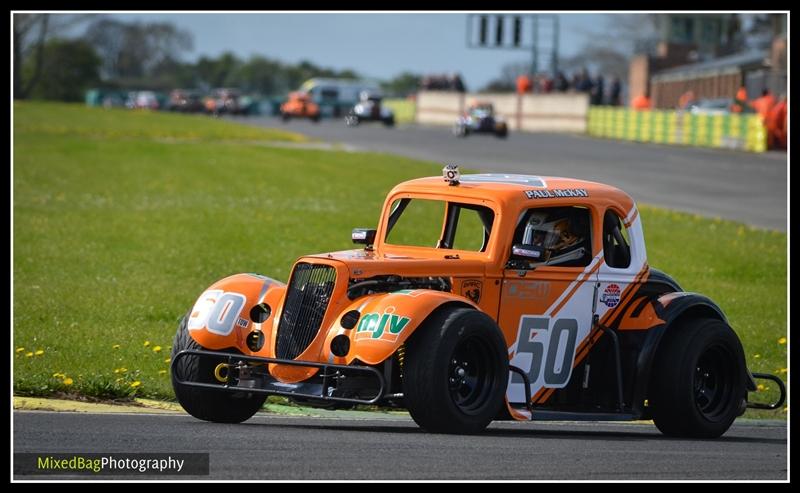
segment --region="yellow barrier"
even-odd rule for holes
[[[767,147],[766,130],[759,116],[754,114],[698,115],[683,112],[655,110],[651,111],[636,111],[626,108],[602,106],[591,106],[588,112],[587,133],[592,136],[644,142],[746,150],[753,152],[765,152]]]

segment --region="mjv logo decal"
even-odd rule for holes
[[[389,341],[395,341],[399,335],[406,327],[410,321],[410,318],[392,313],[394,307],[390,307],[383,313],[374,312],[365,314],[360,320],[355,338],[358,339],[366,338],[373,339],[381,339]]]

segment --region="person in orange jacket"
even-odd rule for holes
[[[735,113],[739,113],[743,112],[748,103],[747,95],[747,91],[745,87],[741,86],[738,90],[736,94],[734,102],[731,107],[731,111]]]
[[[695,96],[694,92],[690,89],[681,95],[678,102],[678,110],[686,110],[689,104],[695,100]]]
[[[516,80],[517,93],[520,94],[531,92],[532,88],[532,83],[531,78],[527,75],[519,75]]]
[[[787,145],[787,101],[785,95],[781,95],[779,101],[771,108],[765,121],[767,132],[768,149],[786,149]]]
[[[646,92],[634,98],[631,102],[631,107],[635,110],[639,111],[644,110],[650,110],[652,106],[648,91],[644,91]]]
[[[753,101],[751,105],[759,115],[763,121],[767,121],[766,120],[770,111],[775,104],[775,100],[768,88],[762,91],[762,96]]]

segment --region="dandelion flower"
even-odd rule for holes
[[[157,345],[152,348],[153,351],[157,353],[161,351],[162,350],[161,346],[159,346]]]
[[[145,341],[144,342],[144,347],[146,347],[150,346],[150,342],[151,341],[147,340]]]
[[[159,375],[166,375],[166,370],[159,370]]]
[[[32,352],[28,352],[24,355],[27,357],[31,357],[35,354]]]
[[[126,373],[128,371],[127,368],[122,367],[121,369],[120,367],[120,373]]]
[[[777,369],[777,373],[782,374],[787,373],[787,368],[782,368],[778,370]]]
[[[763,391],[765,390],[765,386],[762,384],[758,384],[757,386],[757,390],[759,391]]]
[[[778,344],[782,345],[787,343],[787,339],[786,337],[782,337],[778,339]]]
[[[168,364],[171,362],[171,358],[167,358],[163,361]]]
[[[19,347],[14,351],[17,353],[19,353],[23,352],[25,348],[23,347]]]
[[[756,359],[758,359],[762,356],[759,354],[755,354],[754,357]]]
[[[132,388],[136,388],[140,386],[141,384],[141,382],[137,380],[137,381],[132,382],[130,385]]]
[[[38,350],[34,353],[36,356],[40,356],[44,354],[44,350],[40,350],[42,349]]]
[[[121,346],[118,344],[114,344],[111,348],[115,350],[120,349]]]
[[[66,375],[62,373],[57,372],[52,375],[53,378],[62,378],[66,377]]]
[[[73,379],[68,377],[63,379],[63,384],[69,386],[73,384]]]

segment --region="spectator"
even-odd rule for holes
[[[553,91],[554,82],[552,78],[544,76],[543,76],[541,80],[541,91],[544,93],[549,93]]]
[[[734,102],[731,107],[731,111],[735,113],[739,113],[743,112],[748,105],[747,91],[745,87],[741,86],[738,90],[736,94]]]
[[[528,75],[521,75],[517,77],[516,82],[517,93],[520,94],[531,92],[532,88],[531,79]]]
[[[596,105],[604,105],[604,79],[602,75],[603,74],[599,74],[596,79],[594,84],[591,90],[591,104]]]
[[[768,149],[787,149],[787,102],[786,95],[782,94],[779,100],[770,110],[765,122],[767,130],[767,135]]]
[[[632,100],[631,105],[632,109],[639,111],[645,111],[651,109],[652,105],[649,95],[649,91],[645,91],[645,93],[640,95],[636,97]]]
[[[762,91],[762,96],[753,101],[751,105],[756,112],[758,113],[762,120],[762,121],[766,121],[770,111],[775,104],[775,100],[768,88]]]
[[[559,71],[556,76],[556,79],[554,85],[556,91],[561,92],[566,92],[569,87],[569,82],[563,72]]]
[[[690,89],[681,95],[678,101],[678,110],[686,110],[691,103],[695,101],[695,96],[694,92]]]
[[[593,86],[588,70],[584,68],[582,70],[578,80],[578,84],[575,89],[580,92],[591,93]]]
[[[613,106],[619,106],[621,103],[621,82],[619,77],[615,76],[612,82],[610,90],[609,99],[609,104]]]

